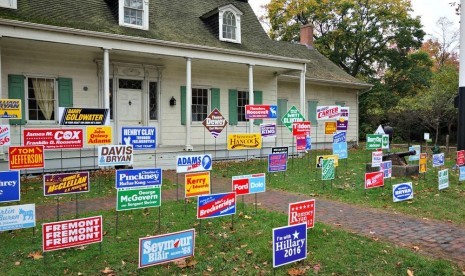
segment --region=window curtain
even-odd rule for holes
[[[34,95],[37,101],[37,103],[46,120],[50,120],[54,110],[54,99],[53,101],[54,93],[54,79],[33,79],[32,82],[34,91]]]

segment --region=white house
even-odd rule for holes
[[[23,120],[11,121],[14,145],[20,145],[20,131],[26,128],[39,128],[58,127],[58,107],[97,107],[110,109],[115,144],[121,143],[120,132],[121,126],[156,126],[158,149],[197,150],[216,141],[205,129],[201,123],[214,107],[218,108],[228,121],[227,133],[258,132],[258,122],[245,121],[244,108],[246,104],[277,104],[280,117],[294,104],[312,124],[313,142],[325,142],[323,125],[315,120],[316,105],[344,105],[350,107],[348,140],[358,141],[358,94],[371,86],[350,76],[312,48],[312,26],[304,26],[301,31],[301,45],[272,41],[266,34],[246,0],[186,1],[172,0],[4,0],[0,2],[0,52],[1,98],[21,99],[23,103]],[[286,127],[279,127],[277,138],[268,141],[268,145],[287,145],[293,140]],[[226,137],[224,132],[216,140],[219,147],[225,149]],[[9,124],[8,120],[3,119],[1,124]],[[49,159],[58,156],[49,154]],[[2,152],[8,152],[4,146]]]

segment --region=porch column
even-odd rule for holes
[[[306,90],[305,78],[306,70],[306,64],[304,64],[303,68],[300,74],[300,111],[304,117],[307,117],[305,112],[305,108]],[[305,118],[308,120],[309,120],[309,118]]]
[[[255,65],[250,64],[248,65],[249,77],[249,105],[253,105],[254,103],[254,99],[253,80],[253,66]],[[253,119],[249,119],[249,128],[250,132],[248,133],[253,133],[253,124],[254,120]]]
[[[111,49],[103,48],[104,53],[103,70],[103,107],[107,109],[111,108],[110,107],[109,105],[110,101],[110,83],[109,85],[110,78],[109,57],[109,50]]]
[[[191,70],[192,60],[191,58],[187,58],[186,71],[186,141],[185,150],[188,151],[192,151],[193,149],[192,145],[191,144],[191,128],[192,106],[192,91]]]

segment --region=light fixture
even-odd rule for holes
[[[174,97],[173,95],[169,102],[170,106],[175,106],[176,104],[176,99]]]

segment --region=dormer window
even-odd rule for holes
[[[241,43],[241,16],[244,14],[233,5],[228,5],[218,9],[219,11],[219,40],[237,43]]]
[[[148,30],[148,0],[119,0],[119,24],[122,26],[141,29]]]

